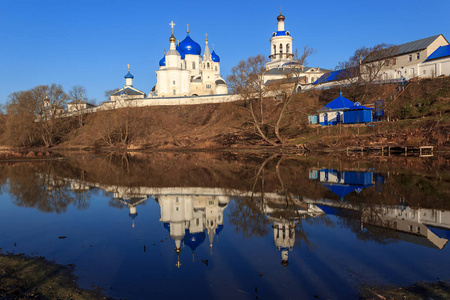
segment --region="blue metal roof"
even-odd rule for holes
[[[276,36],[286,36],[286,31],[277,31],[276,34]]]
[[[441,58],[450,56],[450,45],[445,45],[447,46],[441,46],[437,49],[430,55],[428,57],[425,61],[425,62]]]
[[[338,70],[330,72],[324,74],[317,80],[312,84],[317,84],[329,82],[337,80],[341,80],[346,78],[350,78],[358,76],[359,72],[359,68],[357,67],[353,67],[351,68]]]
[[[346,98],[342,96],[342,92],[341,95],[320,109],[320,111],[338,110],[343,109],[349,109],[355,106],[355,103]]]

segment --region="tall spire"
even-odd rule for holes
[[[207,34],[205,34],[206,38],[205,43],[205,49],[203,57],[204,62],[205,61],[209,61],[213,60],[211,58],[211,54],[209,49],[208,44]]]

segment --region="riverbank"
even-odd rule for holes
[[[72,273],[75,266],[63,266],[48,261],[41,257],[27,257],[22,254],[0,254],[0,299],[75,299],[109,299],[102,295],[100,291],[94,291],[82,289],[76,283],[76,278]]]

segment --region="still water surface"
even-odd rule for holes
[[[265,155],[245,156],[225,154],[160,154],[85,158],[1,164],[0,227],[0,247],[2,253],[23,253],[33,256],[41,256],[61,264],[73,264],[81,286],[87,288],[101,288],[108,296],[131,299],[163,298],[270,299],[328,298],[335,299],[355,299],[363,285],[408,285],[423,280],[449,279],[450,259],[448,241],[450,237],[449,161],[441,158],[392,158],[387,160],[338,157],[303,158]]]

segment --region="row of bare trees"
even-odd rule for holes
[[[6,115],[3,119],[3,140],[6,145],[17,147],[28,147],[44,145],[48,148],[61,141],[63,135],[72,125],[70,121],[61,119],[61,115],[66,111],[68,101],[75,101],[75,103],[79,103],[87,100],[87,94],[85,88],[80,86],[74,86],[67,94],[61,85],[54,83],[50,85],[40,85],[28,90],[15,92],[9,95],[8,100],[4,108]],[[83,126],[83,113],[78,105],[76,105],[78,118],[79,126]]]

